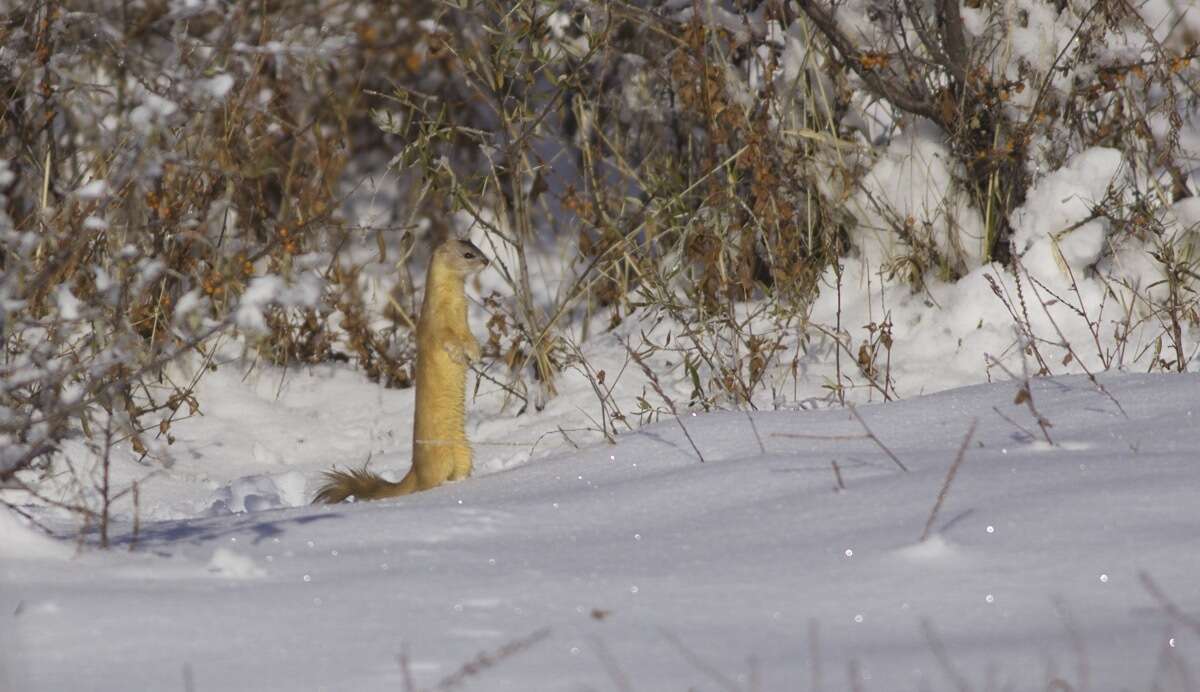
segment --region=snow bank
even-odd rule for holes
[[[1200,636],[1184,622],[1200,609],[1194,527],[1200,524],[1196,375],[1105,376],[1103,392],[1086,377],[1038,378],[1029,389],[1054,444],[1048,444],[1009,381],[857,410],[875,435],[911,470],[903,473],[846,410],[715,413],[685,419],[703,464],[673,419],[618,437],[617,444],[588,447],[397,500],[141,523],[137,547],[64,563],[0,560],[0,688],[25,691],[175,689],[185,668],[198,690],[388,690],[436,687],[485,653],[471,684],[490,691],[608,689],[617,669],[633,689],[712,689],[714,676],[763,690],[791,690],[821,669],[823,690],[1048,689],[1056,679],[1075,690],[1190,689],[1173,672],[1195,668]],[[976,430],[924,542],[918,541],[969,427]],[[42,540],[0,513],[0,547]],[[111,527],[116,544],[127,548],[133,525],[120,519]],[[526,432],[510,424],[507,440]]]
[[[74,555],[74,547],[46,535],[31,525],[28,519],[4,507],[0,507],[0,560],[23,560],[64,559]]]
[[[937,128],[922,121],[894,138],[887,150],[866,175],[861,188],[849,201],[859,222],[852,233],[852,240],[868,263],[876,267],[886,266],[908,253],[911,246],[932,245],[954,268],[969,269],[979,266],[985,251],[986,237],[981,216],[969,203],[956,180],[963,178],[964,172],[954,162]]]
[[[1074,156],[1067,165],[1037,181],[1027,195],[1025,203],[1013,212],[1013,244],[1025,269],[1043,281],[1059,286],[1072,275],[1078,280],[1085,276],[1086,270],[1097,262],[1105,248],[1108,223],[1102,219],[1092,219],[1094,209],[1120,180],[1122,169],[1122,154],[1114,149],[1096,147]]]

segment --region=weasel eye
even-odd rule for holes
[[[467,259],[474,259],[475,257],[474,253],[468,251],[464,253],[464,257]]]

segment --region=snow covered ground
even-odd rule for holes
[[[702,414],[683,420],[696,448],[671,419],[575,451],[557,432],[531,455],[528,435],[553,429],[566,410],[487,424],[472,414],[481,467],[473,479],[400,500],[323,508],[304,505],[322,467],[364,462],[394,475],[405,471],[411,392],[377,389],[346,369],[299,372],[281,380],[244,384],[232,366],[208,377],[208,414],[176,426],[175,466],[144,481],[136,544],[128,505],[117,506],[116,550],[74,549],[71,525],[46,509],[38,515],[66,538],[48,539],[13,514],[0,515],[0,690],[290,690],[478,689],[483,690],[1153,690],[1190,690],[1200,686],[1200,436],[1197,375],[1104,375],[1106,394],[1081,375],[1033,381],[1033,404],[1050,425],[1048,445],[1025,403],[1014,403],[1020,383],[987,384],[856,409],[875,436],[910,471],[904,472],[847,409]],[[976,427],[926,541],[918,540],[973,421]],[[114,465],[120,483],[151,471],[120,458]],[[584,406],[583,399],[564,396],[559,407]]]

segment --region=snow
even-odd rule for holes
[[[201,307],[205,300],[199,289],[194,289],[181,296],[175,308],[175,316],[177,320],[183,319]]]
[[[6,189],[12,184],[16,177],[16,175],[11,168],[8,159],[0,159],[0,189]]]
[[[109,194],[108,183],[104,180],[94,180],[84,185],[75,191],[75,196],[83,200],[90,200],[101,199]]]
[[[490,690],[669,689],[1195,690],[1200,661],[1199,505],[1197,331],[1191,302],[1180,307],[1180,344],[1168,330],[1171,283],[1190,301],[1200,247],[1200,198],[1166,196],[1171,183],[1141,152],[1095,147],[1077,151],[1062,129],[1033,134],[1028,162],[1033,184],[1011,217],[1014,264],[991,263],[984,228],[944,134],[847,84],[836,86],[804,20],[783,27],[766,8],[735,15],[720,3],[673,0],[659,8],[674,23],[699,18],[743,40],[766,37],[746,75],[726,65],[727,97],[748,107],[769,84],[786,97],[771,126],[813,137],[808,113],[829,111],[823,99],[845,90],[844,122],[862,135],[836,167],[825,163],[821,192],[852,211],[843,266],[825,272],[818,295],[798,319],[755,316],[763,303],[730,306],[730,322],[764,340],[780,339],[750,406],[713,396],[717,367],[699,372],[711,405],[755,410],[683,415],[682,423],[642,406],[662,403],[626,352],[647,341],[665,346],[647,358],[667,396],[684,405],[696,398],[676,340],[693,328],[718,364],[737,369],[746,358],[741,333],[644,308],[610,329],[610,315],[564,313],[556,327],[587,365],[569,361],[545,407],[517,413],[501,387],[504,363],[483,361],[492,379],[471,376],[467,426],[477,459],[471,479],[398,500],[314,508],[307,503],[324,470],[366,465],[389,479],[402,478],[409,464],[414,391],[382,388],[348,364],[270,366],[252,348],[270,307],[314,307],[321,303],[329,256],[305,254],[250,280],[232,312],[239,334],[224,333],[163,374],[164,382],[197,384],[170,424],[143,431],[144,454],[123,440],[111,450],[112,550],[99,550],[97,527],[55,504],[99,506],[97,445],[69,438],[37,485],[44,498],[0,488],[0,538],[0,690],[387,690],[465,686]],[[1025,121],[1043,89],[1048,103],[1095,79],[1096,67],[1156,59],[1153,42],[1112,33],[1101,43],[1075,36],[1089,5],[1015,0],[998,8],[962,8],[969,32],[986,51],[990,74],[1027,85],[1008,100],[1014,121]],[[230,62],[202,78],[129,85],[133,134],[152,134],[229,100],[241,75]],[[404,189],[411,181],[365,159],[341,212],[367,235],[403,226],[421,238],[407,264],[420,267],[430,218],[408,218]],[[527,262],[536,305],[550,315],[579,278],[570,234],[540,238]],[[1200,135],[1191,101],[1167,102],[1159,86],[1146,99],[1147,146],[1179,141],[1179,159],[1194,190]],[[667,123],[671,111],[646,58],[628,53],[617,64],[619,118]],[[285,63],[334,55],[353,39],[310,26],[253,45],[232,43],[235,57],[270,57],[281,79]],[[345,248],[339,259],[359,269],[369,314],[380,316],[404,262],[370,242]],[[501,268],[518,265],[505,214],[483,207],[438,221],[473,238]],[[1134,7],[1166,49],[1181,52],[1200,29],[1200,15],[1189,3],[1149,0]],[[876,21],[879,3],[837,2],[837,22],[865,45],[897,36],[915,46],[914,27]],[[97,179],[71,192],[84,232],[106,231],[115,182]],[[586,52],[589,38],[570,27],[588,15],[557,10],[546,16],[550,54]],[[511,299],[513,285],[492,268],[470,282],[472,330],[486,334],[482,295]],[[197,287],[179,297],[173,315],[180,335],[211,318],[211,300]],[[168,268],[130,240],[119,256],[136,264],[135,293],[153,289]],[[1143,206],[1161,227],[1133,231],[1092,211],[1110,195],[1126,210]],[[49,286],[53,314],[76,321],[93,313],[74,294],[87,283]],[[898,270],[915,246],[935,248],[943,264],[915,279]],[[546,146],[555,189],[579,182],[565,149]],[[854,360],[887,327],[887,351],[875,353],[883,394]],[[36,383],[42,364],[17,352],[8,385]],[[232,206],[216,204],[203,222],[218,230],[246,223]],[[1190,374],[1133,375],[1176,351]],[[0,436],[0,469],[30,449],[32,441]],[[219,3],[171,0],[175,21],[204,15]],[[1023,372],[1053,371],[1030,385],[1037,414],[1016,399]],[[95,289],[117,307],[119,282],[96,265]],[[11,248],[34,254],[43,236],[13,233]],[[65,381],[62,402],[87,406],[81,383]],[[1165,247],[1180,260],[1177,276],[1150,253]],[[504,165],[498,141],[480,148],[492,165]],[[252,100],[264,107],[281,93],[259,86]],[[841,390],[876,437],[834,399]],[[598,115],[579,108],[581,142]],[[0,191],[18,178],[0,159]],[[0,307],[16,305],[1,274]],[[122,132],[126,121],[106,115],[107,130]],[[1078,370],[1102,371],[1102,388]],[[600,420],[617,438],[604,445]]]
[[[411,391],[381,390],[336,367],[297,372],[273,383],[224,368],[207,379],[212,412],[178,424],[177,462],[168,478],[144,482],[140,527],[119,509],[110,552],[86,549],[67,561],[74,533],[63,523],[59,544],[0,514],[0,688],[26,691],[74,689],[390,690],[433,686],[487,652],[467,682],[472,690],[606,690],[626,679],[632,689],[807,689],[817,679],[823,689],[985,689],[1045,689],[1056,677],[1075,689],[1183,689],[1200,662],[1195,532],[1200,520],[1196,375],[1103,375],[1103,392],[1084,375],[1033,380],[1033,403],[1050,424],[1048,445],[1024,404],[1013,403],[1020,382],[997,382],[857,409],[879,443],[844,409],[711,413],[683,419],[705,461],[701,463],[673,419],[618,436],[616,445],[568,446],[501,471],[513,449],[488,443],[526,439],[550,421],[533,415],[510,420],[505,433],[475,422],[481,469],[472,479],[397,500],[323,507],[304,506],[301,482],[329,463],[358,464],[369,449],[376,469],[403,472]],[[266,468],[208,492],[226,499],[230,513],[205,514],[190,474],[227,475]],[[972,421],[976,429],[925,543],[917,540]],[[145,506],[148,497],[177,500],[174,511]],[[912,470],[900,472],[881,444]],[[845,488],[838,491],[832,463],[836,462]]]
[[[75,320],[80,317],[83,304],[70,290],[66,285],[59,285],[56,294],[56,301],[60,317],[65,320]]]
[[[224,547],[219,547],[214,551],[209,564],[209,571],[231,579],[251,579],[265,576],[266,572],[254,562],[252,558]]]
[[[233,86],[235,81],[233,76],[227,73],[220,73],[210,78],[197,81],[195,87],[197,93],[206,98],[216,102],[221,102],[227,97]]]
[[[254,278],[240,298],[235,320],[238,326],[246,330],[264,333],[268,330],[263,312],[277,297],[283,290],[283,279],[274,275],[268,275]]]
[[[321,297],[322,285],[320,279],[311,272],[304,272],[290,282],[277,275],[266,275],[253,278],[240,298],[235,315],[235,321],[238,326],[250,332],[267,332],[267,325],[263,312],[271,304],[286,306],[314,306]],[[303,257],[298,263],[305,263]]]
[[[131,123],[141,131],[148,132],[174,114],[179,110],[179,105],[154,93],[146,92],[143,96],[143,103],[132,110],[129,117]]]

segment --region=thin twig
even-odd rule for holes
[[[910,471],[891,450],[876,436],[874,434],[867,425],[865,421],[858,412],[855,406],[851,404],[847,404],[847,408],[863,428],[867,437],[873,441],[902,471],[906,472]]]
[[[694,652],[689,649],[680,639],[665,629],[659,628],[660,634],[679,651],[682,657],[698,670],[706,675],[719,685],[732,692],[741,692],[737,683],[723,674],[713,666],[702,659]]]
[[[597,657],[605,671],[619,692],[633,692],[633,688],[628,677],[620,667],[612,653],[597,636],[593,641]]]
[[[861,664],[856,657],[852,657],[847,664],[847,674],[850,692],[865,692],[864,681]]]
[[[956,688],[961,692],[970,692],[971,687],[967,679],[955,668],[943,642],[937,635],[929,619],[922,618],[921,623],[921,628],[930,649],[938,663]]]
[[[826,435],[776,432],[771,434],[772,437],[781,437],[795,439],[826,440],[831,441],[838,441],[855,440],[870,439],[870,436],[865,434],[839,435]]]
[[[754,420],[749,411],[744,411],[747,420],[750,425],[752,431],[757,442],[760,454],[766,455],[766,449],[758,430]]]
[[[129,546],[129,551],[134,551],[138,542],[140,530],[140,484],[135,480],[132,484],[133,520],[132,535]]]
[[[997,407],[993,405],[992,409],[1004,420],[1015,427],[1028,437],[1031,442],[1036,437],[1034,433],[1022,426],[1014,420],[1006,415]]]
[[[832,460],[831,464],[836,481],[836,490],[841,491],[845,491],[846,487],[844,483],[840,468],[836,460]]]
[[[412,674],[407,646],[403,646],[400,653],[397,656],[397,661],[401,671],[404,692],[416,692],[416,686]]]
[[[1186,614],[1162,590],[1146,571],[1139,571],[1138,576],[1144,587],[1151,596],[1168,616],[1200,635],[1200,620]]]
[[[808,624],[809,644],[809,653],[811,677],[811,686],[812,692],[821,692],[822,688],[822,676],[821,663],[822,659],[819,636],[819,625],[818,621],[814,619],[810,619]]]

